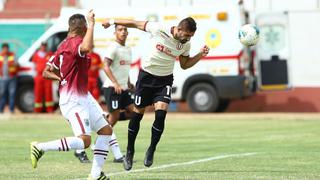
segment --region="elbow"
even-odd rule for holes
[[[86,54],[90,52],[91,48],[87,47],[82,47],[81,50],[81,54]]]
[[[188,69],[189,68],[185,65],[180,65],[180,67],[184,70]]]

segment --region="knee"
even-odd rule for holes
[[[105,126],[98,131],[97,134],[100,135],[112,135],[113,131],[112,127],[109,125],[107,125]]]
[[[84,143],[84,147],[85,149],[89,147],[91,143],[91,136],[84,135],[80,137],[83,141]]]

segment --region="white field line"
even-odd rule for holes
[[[206,162],[216,160],[228,158],[233,157],[240,157],[256,155],[258,153],[254,153],[254,152],[252,153],[233,154],[225,155],[215,156],[207,158],[190,161],[186,162],[178,163],[167,164],[155,167],[139,169],[128,171],[123,171],[111,173],[108,173],[107,176],[113,176],[125,174],[141,172],[150,171],[159,169],[163,169],[167,168],[180,166],[189,165]],[[87,178],[79,178],[77,179],[71,179],[74,180],[84,180]]]

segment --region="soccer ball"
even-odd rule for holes
[[[246,24],[241,27],[239,31],[239,39],[242,44],[246,46],[251,46],[256,45],[259,40],[259,36],[260,32],[259,28],[255,25],[251,24]]]

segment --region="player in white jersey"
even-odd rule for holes
[[[108,19],[105,23],[101,24],[106,28],[113,24],[135,28],[151,33],[151,51],[148,57],[143,60],[142,68],[139,73],[138,79],[136,84],[135,99],[135,107],[128,126],[128,139],[127,152],[124,161],[124,168],[129,171],[132,167],[132,163],[134,154],[134,145],[140,126],[140,122],[143,116],[146,106],[154,104],[155,112],[155,120],[152,127],[152,133],[151,142],[145,156],[144,163],[145,166],[149,167],[153,164],[154,152],[163,132],[168,106],[171,100],[171,88],[173,81],[173,70],[176,59],[178,57],[182,69],[188,69],[197,63],[200,59],[208,54],[209,50],[208,46],[203,46],[198,54],[192,57],[189,56],[190,46],[190,40],[196,30],[196,22],[190,17],[188,17],[179,22],[178,26],[166,27],[156,23],[144,21],[124,20],[116,19]]]
[[[104,71],[108,77],[105,81],[103,85],[104,96],[109,113],[108,119],[109,123],[113,126],[116,124],[120,117],[120,111],[125,110],[124,112],[128,112],[128,116],[133,110],[133,101],[130,90],[134,87],[130,82],[129,74],[131,62],[131,48],[125,45],[128,34],[127,27],[120,25],[116,25],[114,34],[116,39],[115,40],[108,49],[106,54],[104,58],[105,64]],[[123,156],[120,150],[119,145],[116,138],[115,133],[113,133],[109,145],[115,157],[114,162],[123,162]]]

